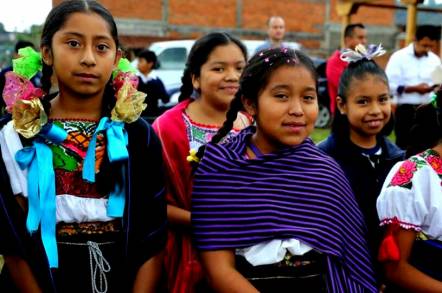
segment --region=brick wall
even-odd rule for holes
[[[270,15],[280,15],[286,20],[287,40],[301,42],[306,48],[314,50],[321,49],[326,55],[339,44],[340,20],[336,13],[335,5],[338,0],[222,0],[127,0],[123,1],[107,0],[99,1],[110,10],[116,19],[123,41],[123,45],[130,47],[137,47],[152,40],[167,39],[196,38],[207,32],[215,30],[226,30],[243,38],[254,39],[264,39],[266,35],[266,21]],[[360,7],[356,15],[352,16],[352,22],[362,22],[367,25],[369,33],[371,28],[378,33],[385,35],[392,40],[396,31],[394,24],[394,10],[373,8],[374,7]],[[393,4],[395,0],[388,0],[383,2]],[[53,0],[54,5],[62,0]]]

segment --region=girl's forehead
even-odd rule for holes
[[[76,12],[69,15],[66,19],[64,23],[57,32],[59,34],[68,34],[70,33],[84,35],[91,35],[103,37],[112,38],[110,27],[109,23],[101,16],[99,14],[92,12]]]
[[[213,49],[209,54],[206,63],[210,62],[225,61],[239,62],[244,61],[245,63],[245,57],[239,46],[232,42],[230,43],[216,46]]]

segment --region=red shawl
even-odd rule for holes
[[[187,137],[187,133],[182,114],[192,100],[189,99],[180,103],[157,118],[153,124],[154,129],[162,143],[164,160],[168,185],[167,201],[170,204],[190,211],[191,205],[192,179],[191,167],[186,158],[189,153],[189,142]],[[175,229],[169,229],[165,260],[165,264],[167,272],[169,289],[171,293],[195,292],[194,287],[203,276],[200,264],[197,258],[197,251],[192,247],[190,231],[182,231]]]

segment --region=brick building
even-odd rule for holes
[[[335,5],[338,0],[196,0],[127,0],[123,1],[109,0],[99,1],[110,10],[115,17],[119,30],[122,44],[129,48],[143,48],[153,41],[158,40],[195,38],[207,32],[219,30],[228,31],[242,38],[253,39],[264,39],[266,35],[266,21],[270,15],[281,15],[286,21],[286,40],[300,42],[304,47],[318,55],[326,56],[339,46],[340,26],[341,21],[335,10]],[[367,26],[370,42],[382,42],[386,48],[394,48],[398,32],[395,24],[395,11],[370,7],[361,7],[352,18],[352,22],[362,22]],[[382,3],[395,4],[395,0],[386,0]],[[62,0],[53,0],[54,5]]]

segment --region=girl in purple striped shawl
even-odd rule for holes
[[[280,292],[296,290],[300,292],[376,292],[371,262],[365,237],[366,230],[363,219],[348,182],[340,168],[333,160],[318,149],[308,137],[313,129],[318,112],[316,73],[311,60],[301,52],[277,48],[259,53],[252,58],[242,73],[240,89],[233,100],[224,125],[206,148],[201,148],[194,159],[200,162],[195,174],[192,201],[192,222],[194,240],[207,273],[209,284],[215,290],[221,292]],[[245,129],[236,137],[224,144],[217,144],[230,130],[239,110],[245,110],[255,117],[256,125]]]

